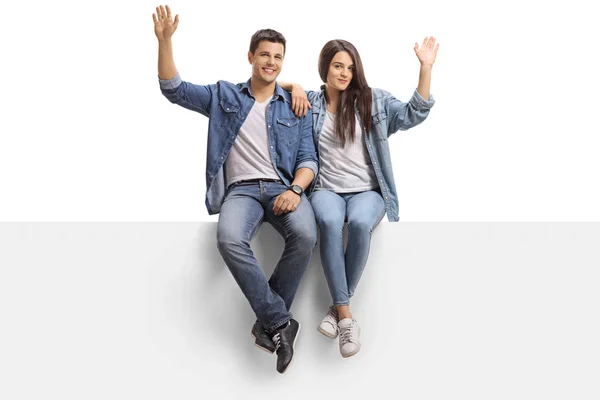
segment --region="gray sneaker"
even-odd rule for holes
[[[331,306],[328,311],[326,315],[318,326],[317,330],[324,335],[329,338],[334,339],[338,336],[338,315],[337,310],[335,306]]]
[[[346,358],[355,355],[360,349],[361,345],[359,340],[360,332],[360,328],[356,320],[349,318],[345,318],[338,322],[339,334],[339,344],[340,350],[342,357]]]

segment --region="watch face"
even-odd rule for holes
[[[302,188],[300,186],[296,185],[292,185],[291,189],[296,193],[296,194],[301,195],[302,191]]]

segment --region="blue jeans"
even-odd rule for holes
[[[368,258],[372,231],[378,224],[385,214],[385,205],[382,197],[377,191],[367,191],[355,193],[335,193],[331,191],[322,189],[316,191],[311,195],[310,199],[320,231],[320,243],[321,261],[334,305],[348,305],[364,269]],[[343,234],[344,221],[348,220],[348,229],[347,248],[344,253]]]
[[[299,205],[295,211],[277,216],[273,213],[273,205],[277,196],[287,190],[286,186],[280,182],[257,181],[233,184],[228,190],[220,211],[217,233],[217,246],[225,262],[263,327],[269,332],[288,322],[291,317],[289,310],[302,277],[310,261],[317,239],[317,230],[313,211],[307,198],[303,195]],[[285,247],[282,255],[269,280],[259,265],[250,247],[250,242],[264,219],[268,222],[284,237]]]

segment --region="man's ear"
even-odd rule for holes
[[[251,65],[252,63],[252,61],[253,53],[249,51],[248,54],[248,60]]]

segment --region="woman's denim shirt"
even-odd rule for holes
[[[431,94],[428,102],[416,91],[407,103],[402,102],[384,90],[372,88],[372,115],[371,130],[369,135],[365,135],[363,125],[363,132],[369,156],[376,175],[385,204],[388,220],[394,222],[399,221],[398,200],[388,142],[388,138],[394,133],[400,130],[406,130],[419,124],[425,120],[435,102]],[[319,153],[319,136],[325,120],[326,113],[325,90],[317,91],[307,91],[307,96],[312,106],[313,128],[313,136],[318,155]],[[317,176],[313,181],[313,188],[317,180]]]

